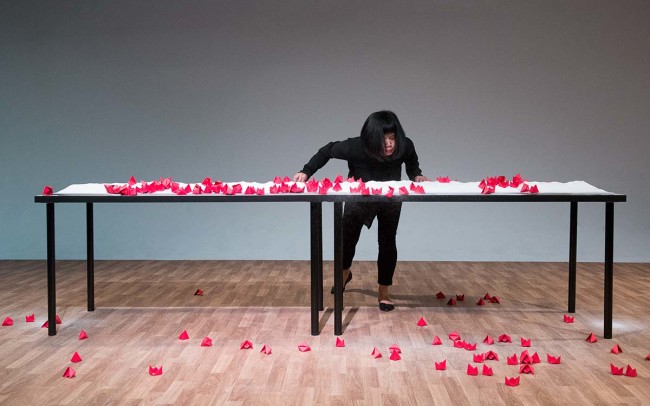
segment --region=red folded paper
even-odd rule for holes
[[[2,326],[13,326],[13,321],[10,317],[6,317],[2,324]]]
[[[485,343],[489,345],[493,345],[494,343],[494,339],[489,335],[487,335],[483,341],[483,343]]]
[[[202,340],[201,345],[203,347],[211,347],[213,344],[212,339],[209,337],[207,336]]]
[[[623,352],[622,348],[617,344],[612,347],[611,351],[613,354],[617,354],[617,355]]]
[[[253,343],[248,340],[246,340],[241,343],[240,344],[240,350],[243,349],[253,349]]]
[[[302,352],[306,352],[311,351],[311,348],[307,344],[303,342],[304,343],[299,344],[298,347],[299,351]]]
[[[271,347],[265,344],[263,344],[263,346],[260,352],[266,355],[270,355],[272,354],[272,350]]]
[[[461,337],[456,331],[452,331],[448,336],[449,339],[453,341],[457,341],[461,339]]]
[[[456,348],[464,348],[465,342],[462,340],[457,340],[453,342],[453,346]]]
[[[184,331],[179,335],[179,340],[188,340],[189,338],[189,336],[186,330],[182,330]]]
[[[624,367],[621,367],[619,368],[614,365],[610,363],[610,368],[612,376],[613,375],[623,375],[624,373]]]
[[[532,359],[527,350],[525,350],[521,353],[520,357],[519,362],[521,364],[531,364],[533,363]]]
[[[478,353],[480,354],[473,354],[473,362],[478,363],[482,363],[484,360],[484,354]]]
[[[507,386],[516,387],[514,386],[519,386],[520,382],[520,378],[519,377],[513,378],[515,377],[511,378],[505,377],[505,385]]]
[[[465,350],[472,351],[476,350],[477,344],[478,343],[470,344],[469,342],[465,342],[463,345],[463,347]]]
[[[518,365],[518,359],[517,354],[513,354],[512,356],[507,356],[507,365]]]
[[[45,186],[43,190],[42,195],[51,195],[53,194],[53,190],[51,186]]]
[[[422,327],[427,326],[427,323],[423,317],[421,317],[417,323],[418,326]]]
[[[521,365],[519,371],[520,374],[534,374],[534,369],[531,365],[525,364],[527,365]]]
[[[339,183],[344,182],[344,180],[341,175],[339,175],[335,178],[334,183]]]
[[[345,347],[345,343],[344,340],[343,340],[338,337],[336,337],[335,347]]]
[[[447,301],[447,305],[451,306],[456,305],[456,300],[454,298],[450,298],[448,302]]]
[[[485,300],[484,302],[483,298],[480,298],[476,304],[479,306],[484,306],[485,304]]]
[[[333,191],[337,191],[337,192],[342,190],[341,184],[339,183],[335,183],[333,187],[332,188]]]
[[[464,294],[457,294],[456,296],[456,300],[459,301],[464,301]]]
[[[392,351],[390,356],[389,359],[393,361],[397,361],[401,359],[400,353],[397,351]]]
[[[591,333],[590,333],[588,337],[584,340],[590,343],[594,343],[598,341],[597,338],[593,332]]]
[[[71,358],[70,362],[77,363],[82,361],[82,359],[78,353],[79,352],[75,352]]]
[[[27,323],[32,322],[36,321],[35,320],[35,315],[33,314],[29,315],[28,314],[25,318],[25,320]]]
[[[478,367],[474,367],[470,364],[468,364],[467,369],[467,375],[473,376],[477,376],[478,374]]]
[[[78,339],[81,340],[87,339],[88,337],[87,333],[82,329],[79,334]]]
[[[532,193],[539,193],[539,190],[537,185],[533,185],[535,186],[530,187],[529,192]]]
[[[131,176],[128,182],[129,187],[130,186],[134,186],[137,182],[134,176]]]
[[[252,195],[256,194],[255,188],[252,186],[247,186],[244,193],[246,195]]]
[[[392,198],[392,197],[394,193],[394,188],[389,186],[388,188],[388,192],[384,195],[388,198]]]
[[[282,178],[278,176],[275,176],[273,180],[273,183],[278,184],[282,183]]]
[[[373,195],[381,195],[383,191],[384,190],[380,187],[381,188],[370,188],[372,196]]]
[[[76,375],[76,371],[70,367],[67,367],[63,375],[64,378],[72,378]]]
[[[499,298],[496,296],[492,296],[490,299],[490,303],[494,303],[499,304],[500,302]]]
[[[200,289],[197,289],[195,293],[194,294],[194,295],[199,296],[203,296],[204,292]]]
[[[524,347],[530,347],[531,345],[531,339],[525,339],[522,337],[520,337],[521,342],[521,346]]]
[[[373,358],[378,359],[376,358],[381,358],[382,356],[381,352],[377,349],[379,348],[374,347],[372,352],[371,355]]]
[[[492,360],[499,361],[498,354],[492,351],[489,351],[484,354],[484,359],[487,360]]]
[[[409,193],[405,186],[404,188],[403,186],[399,188],[399,194],[402,195],[408,195]]]
[[[442,342],[440,338],[436,335],[433,340],[432,343],[432,345],[442,345]]]
[[[549,364],[560,364],[561,362],[561,356],[555,357],[549,354],[547,354],[547,360]]]
[[[628,364],[625,372],[625,376],[630,377],[637,377],[637,370],[633,368]]]
[[[650,353],[648,353],[648,354],[645,358],[645,360],[650,360]]]
[[[573,323],[574,321],[574,317],[571,317],[565,314],[564,317],[564,322],[567,323]]]
[[[395,352],[401,353],[401,349],[400,348],[397,344],[393,344],[393,345],[389,347],[389,351],[391,352]]]
[[[443,292],[441,291],[437,293],[436,296],[437,299],[445,299],[445,296]]]
[[[507,343],[512,343],[511,338],[510,336],[506,334],[503,334],[498,337],[498,342]]]
[[[305,183],[305,186],[308,192],[312,193],[317,192],[319,185],[319,183],[314,179],[312,179]]]
[[[152,367],[150,364],[149,369],[149,374],[152,376],[158,376],[163,374],[163,366],[157,367]]]
[[[439,183],[450,183],[450,179],[447,175],[447,177],[438,177],[436,178]]]
[[[305,189],[304,187],[300,187],[296,184],[295,183],[291,186],[290,191],[290,193],[303,193]]]
[[[434,361],[436,371],[437,370],[446,370],[446,360],[444,360],[440,362],[436,362]]]
[[[537,352],[536,352],[532,354],[531,359],[533,364],[541,363],[541,360]]]
[[[487,376],[493,376],[493,369],[484,364],[483,367],[482,371],[482,375]]]
[[[517,188],[520,184],[524,182],[520,174],[514,175],[510,183],[510,187],[512,187]]]

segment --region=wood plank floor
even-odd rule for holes
[[[321,312],[322,335],[310,336],[309,262],[303,261],[98,261],[96,265],[96,312],[86,312],[85,263],[81,261],[57,262],[58,312],[63,321],[57,336],[50,338],[41,326],[46,318],[46,270],[44,261],[0,261],[0,318],[11,317],[15,325],[0,328],[0,405],[51,405],[66,404],[117,405],[160,404],[293,405],[316,404],[456,405],[543,404],[650,404],[650,361],[643,360],[650,351],[650,264],[615,264],[614,340],[602,339],[602,264],[579,264],[577,310],[574,324],[563,323],[567,292],[567,265],[558,263],[473,263],[399,262],[392,294],[398,309],[389,313],[378,312],[376,301],[376,273],[373,262],[358,262],[353,265],[353,278],[345,293],[343,348],[334,347],[330,263],[325,264],[325,311]],[[467,376],[466,371],[474,353],[453,347],[447,335],[455,329],[467,342],[478,343],[477,353],[494,350],[500,361],[487,361],[495,376]],[[519,342],[521,336],[533,340],[529,352],[538,352],[542,359],[532,375],[519,375],[517,366],[506,366],[506,357],[523,350]],[[610,362],[620,367],[629,364],[638,370],[638,378],[610,375]],[[465,301],[451,307],[434,296],[439,290],[448,295],[465,293]],[[496,338],[501,334],[510,334],[514,343],[483,344],[482,340],[488,334]],[[501,304],[474,305],[487,292],[500,298]],[[388,347],[396,343],[402,348],[401,361],[390,361]],[[504,377],[521,376],[520,387],[505,387]],[[148,374],[149,365],[164,367],[164,375],[152,377]],[[546,363],[546,353],[563,357],[560,366]],[[68,365],[78,372],[73,379],[61,378]],[[434,362],[447,359],[447,371],[435,371]],[[239,350],[239,343],[247,339],[254,344],[253,350]],[[273,348],[271,356],[259,353],[264,342]],[[212,348],[199,346],[205,335],[214,341]],[[599,338],[593,345],[584,340],[592,330]],[[384,354],[379,360],[369,356],[374,346]],[[313,351],[302,353],[296,348],[304,341]],[[74,364],[69,361],[76,350],[84,361]],[[616,356],[609,351],[617,343],[625,352]],[[436,334],[444,341],[442,346],[430,345]],[[422,316],[430,323],[426,328],[415,325]],[[81,328],[89,334],[88,340],[77,340]],[[184,329],[191,337],[185,342],[177,338]],[[35,323],[25,323],[25,315],[35,313]],[[204,296],[193,296],[198,287],[205,292]]]

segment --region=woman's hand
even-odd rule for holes
[[[415,178],[415,182],[419,182],[430,181],[432,180],[430,179],[425,176],[416,176]]]
[[[305,174],[301,172],[297,172],[293,177],[293,181],[296,182],[306,182],[308,178],[309,177]]]

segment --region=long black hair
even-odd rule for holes
[[[385,161],[398,159],[403,155],[405,147],[405,133],[396,115],[392,111],[383,110],[371,114],[366,120],[361,130],[360,136],[367,154],[380,161]],[[384,156],[384,136],[389,133],[395,133],[395,147],[393,153],[389,156]]]

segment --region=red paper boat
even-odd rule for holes
[[[311,348],[306,343],[302,343],[298,345],[298,348],[300,352],[306,352],[311,351]]]
[[[630,377],[637,377],[637,370],[633,368],[628,364],[625,372],[625,376]]]
[[[82,361],[82,359],[78,353],[79,352],[75,352],[71,358],[70,362],[77,363]]]
[[[520,368],[519,373],[522,374],[534,374],[534,368],[530,365],[521,365]]]
[[[623,375],[624,373],[624,367],[621,367],[619,368],[612,364],[610,364],[610,368],[612,375]]]
[[[417,323],[418,326],[422,327],[427,326],[427,323],[423,317],[421,317]]]
[[[470,364],[468,364],[467,369],[467,375],[473,376],[477,376],[478,374],[478,367],[474,367]]]
[[[519,386],[520,382],[520,377],[512,378],[505,377],[505,385],[507,386],[516,387],[514,386]]]
[[[64,378],[72,378],[76,375],[76,371],[70,367],[67,367],[63,375]]]
[[[381,352],[377,349],[379,348],[374,347],[372,352],[371,355],[373,358],[378,359],[376,358],[381,358],[382,356]]]
[[[401,357],[398,351],[393,351],[390,356],[390,360],[395,361],[397,361],[401,359]]]
[[[163,366],[158,367],[160,368],[149,366],[149,374],[152,376],[158,376],[163,374]]]
[[[452,331],[448,336],[449,339],[453,341],[457,341],[461,339],[461,337],[456,331]]]
[[[27,323],[32,322],[36,321],[35,320],[35,315],[33,314],[29,315],[28,314],[25,318],[25,320]]]
[[[214,344],[213,343],[211,338],[206,336],[202,341],[201,344],[202,347],[210,347]]]
[[[588,337],[584,340],[590,343],[594,343],[598,341],[597,338],[593,332],[591,333],[590,333]]]
[[[13,326],[13,321],[10,317],[6,317],[2,324],[2,326]]]
[[[432,343],[432,345],[442,345],[442,342],[440,338],[436,335],[433,340]]]
[[[617,355],[623,352],[622,348],[617,344],[613,346],[610,353],[617,354]]]
[[[552,356],[549,354],[547,354],[547,360],[549,364],[560,364],[561,362],[561,358],[560,356],[556,357]]]
[[[499,361],[498,354],[492,351],[489,351],[484,354],[484,359],[487,360],[492,360]]]
[[[483,341],[483,343],[490,345],[494,344],[494,339],[489,335],[487,335]]]
[[[345,343],[344,340],[343,340],[338,337],[336,337],[335,347],[345,347]]]
[[[265,344],[263,344],[263,346],[260,352],[266,355],[271,355],[272,351],[271,347]]]
[[[179,340],[188,340],[189,338],[189,336],[186,330],[182,330],[184,331],[179,335]]]
[[[253,343],[248,340],[246,340],[241,343],[240,344],[240,350],[243,349],[253,349]]]
[[[87,339],[88,337],[87,333],[83,330],[81,330],[79,334],[79,335],[78,339],[81,340]]]
[[[571,317],[565,314],[564,317],[564,322],[567,323],[574,323],[574,317]]]
[[[484,364],[483,367],[482,371],[482,375],[487,376],[493,376],[493,369]]]
[[[434,362],[436,371],[437,370],[446,370],[446,360],[444,360],[440,362]]]

